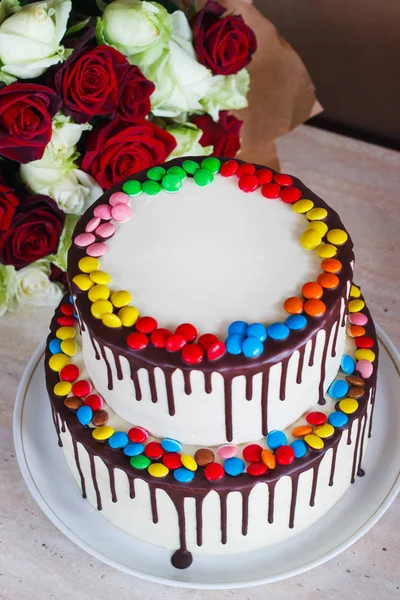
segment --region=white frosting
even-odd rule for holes
[[[113,289],[128,289],[132,294],[134,303],[142,315],[150,315],[157,319],[160,326],[174,329],[179,323],[192,322],[200,333],[213,332],[225,338],[228,325],[235,320],[270,323],[280,319],[284,316],[282,304],[286,297],[297,295],[305,282],[316,279],[320,261],[314,252],[304,251],[298,240],[308,224],[305,217],[296,213],[280,200],[269,200],[263,197],[259,189],[252,193],[241,192],[236,177],[226,178],[216,174],[214,182],[206,188],[199,187],[192,178],[186,178],[179,193],[171,194],[162,191],[156,196],[141,195],[130,200],[134,216],[128,222],[118,225],[116,234],[107,242],[108,252],[101,260],[103,269],[111,275]]]

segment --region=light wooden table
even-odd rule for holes
[[[400,502],[399,498],[378,524],[360,541],[336,558],[315,570],[282,582],[256,588],[233,591],[200,591],[180,590],[148,583],[127,576],[99,562],[75,546],[50,523],[34,502],[25,486],[17,466],[12,441],[12,407],[17,386],[27,362],[38,343],[45,337],[51,313],[48,308],[17,316],[8,315],[0,321],[0,351],[2,370],[0,393],[1,428],[0,445],[0,600],[100,600],[114,598],[121,600],[228,600],[264,600],[268,594],[275,600],[362,600],[394,600],[400,597],[399,557],[400,553]],[[400,234],[400,153],[303,126],[278,142],[283,171],[295,174],[339,211],[352,235],[357,255],[356,280],[362,287],[374,316],[400,347]]]

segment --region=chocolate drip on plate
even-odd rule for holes
[[[82,495],[83,499],[87,497],[86,492],[86,485],[84,476],[81,467],[80,463],[78,450],[77,443],[74,437],[72,435],[71,437],[74,451],[74,455],[75,461],[79,475],[81,484]]]

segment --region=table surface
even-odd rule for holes
[[[91,557],[61,534],[43,514],[31,497],[19,472],[12,441],[12,409],[17,386],[27,362],[39,342],[44,339],[52,311],[46,308],[20,315],[7,315],[1,320],[0,339],[0,356],[2,371],[0,394],[1,417],[0,453],[0,600],[102,600],[113,596],[121,600],[182,600],[260,600],[270,593],[275,600],[307,600],[311,597],[322,600],[393,600],[400,597],[399,557],[400,553],[400,501],[399,497],[374,528],[349,549],[327,563],[309,572],[285,581],[250,589],[219,591],[201,591],[181,590],[142,581],[116,571]],[[278,147],[283,171],[295,174],[340,213],[353,238],[357,255],[356,282],[361,285],[375,319],[388,333],[396,345],[400,347],[400,267],[400,153],[305,126],[279,140]]]

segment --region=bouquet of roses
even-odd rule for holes
[[[215,0],[208,0],[203,9],[188,19],[184,12],[176,10],[171,13],[160,3],[137,0],[116,0],[105,6],[102,15],[96,18],[75,15],[70,0],[45,0],[21,6],[17,0],[0,0],[0,314],[27,305],[53,304],[61,298],[65,274],[67,252],[77,217],[109,187],[133,173],[178,156],[215,154],[233,157],[239,149],[241,121],[226,111],[245,108],[250,78],[246,68],[256,49],[256,37],[240,15],[223,16],[225,9]]]

